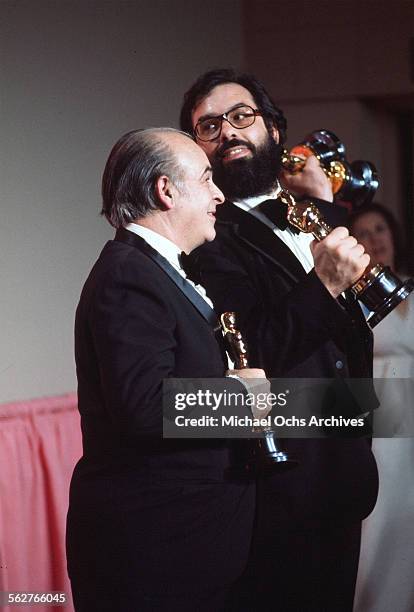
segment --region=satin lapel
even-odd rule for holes
[[[148,244],[146,241],[136,234],[124,229],[119,229],[116,233],[115,240],[132,246],[138,249],[156,263],[170,278],[183,293],[205,320],[216,330],[218,326],[218,322],[216,314],[199,294],[174,268],[170,263]]]
[[[276,236],[271,229],[254,216],[242,210],[230,202],[226,201],[224,205],[217,208],[217,218],[221,221],[232,224],[234,230],[238,237],[269,260],[275,265],[280,268],[292,279],[296,281],[306,276],[306,272],[296,257],[286,245],[285,243]]]

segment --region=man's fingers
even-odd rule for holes
[[[257,378],[266,378],[266,375],[263,369],[257,368],[246,368],[242,369],[238,369],[228,370],[226,373],[227,376],[231,375],[233,376],[237,376],[241,378],[248,378],[252,379]]]
[[[346,238],[349,237],[349,232],[347,228],[342,226],[339,226],[332,230],[329,234],[323,241],[328,246],[332,247],[339,243]]]
[[[318,243],[311,243],[311,250],[315,264],[315,272],[326,287],[333,297],[337,297],[340,293],[354,284],[364,273],[369,263],[370,259],[363,246],[352,236],[350,236],[348,230],[344,227],[337,227],[328,236]]]

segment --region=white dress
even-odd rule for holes
[[[363,524],[360,564],[356,592],[354,612],[414,612],[414,437],[377,438],[373,440],[373,449],[378,465],[380,481],[379,497],[375,509]],[[414,293],[401,305],[374,328],[374,378],[414,378]],[[407,386],[397,384],[392,389],[394,394],[391,408],[397,412],[404,406],[414,410],[414,397]]]

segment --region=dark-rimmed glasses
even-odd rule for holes
[[[202,141],[210,141],[215,139],[221,135],[222,125],[223,120],[228,121],[233,128],[242,129],[252,126],[255,121],[256,116],[261,115],[260,111],[249,106],[245,105],[233,109],[220,115],[206,118],[198,121],[194,129],[195,134],[198,139]]]

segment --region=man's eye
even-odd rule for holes
[[[215,132],[213,131],[217,130],[218,123],[214,121],[209,121],[201,124],[201,127],[204,133],[211,132]]]
[[[229,120],[237,126],[244,127],[250,125],[252,122],[252,117],[254,122],[254,116],[252,112],[248,110],[239,110],[233,112],[229,118]]]

